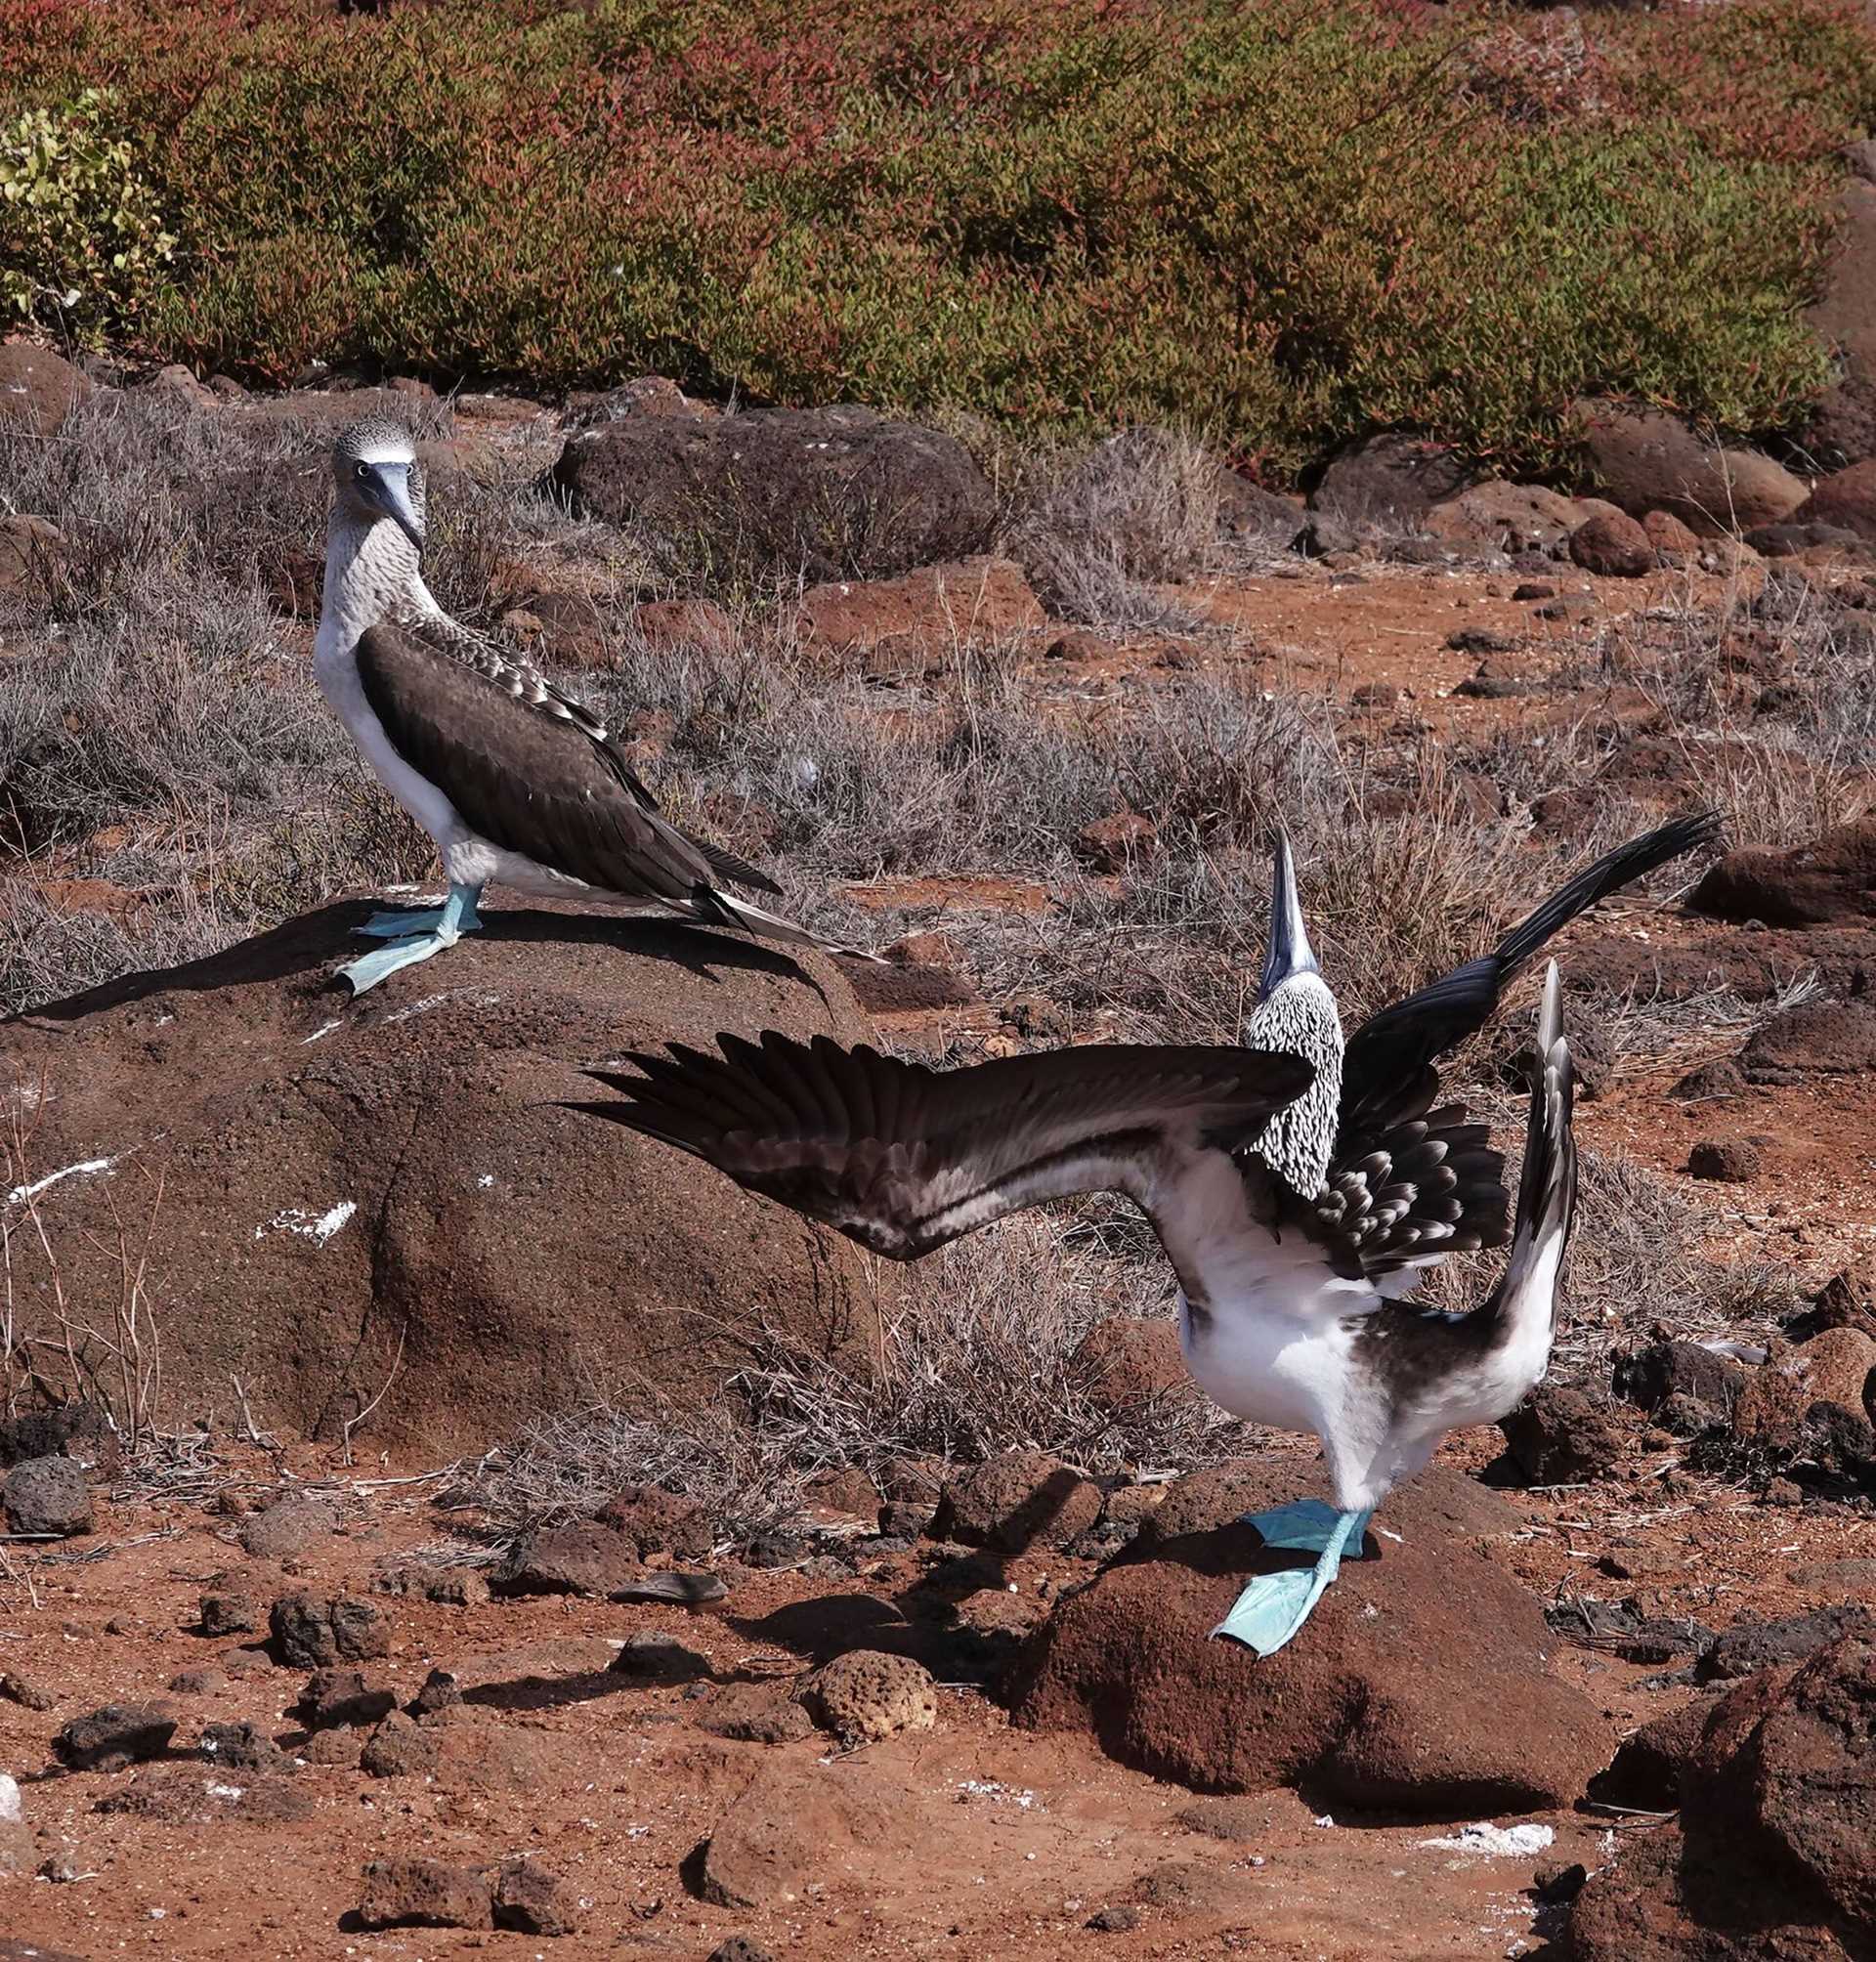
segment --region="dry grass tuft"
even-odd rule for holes
[[[1215,451],[1201,440],[1178,431],[1153,428],[1127,431],[1087,451],[1059,450],[1034,469],[1012,528],[1011,547],[1050,610],[1067,618],[1125,631],[1193,629],[1192,614],[1155,588],[1192,576],[1217,558],[1222,465]]]

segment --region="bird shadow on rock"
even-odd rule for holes
[[[1138,1539],[1118,1550],[1085,1585],[1090,1585],[1108,1572],[1130,1565],[1172,1560],[1200,1575],[1241,1577],[1246,1584],[1261,1575],[1313,1568],[1319,1556],[1310,1551],[1267,1547],[1257,1528],[1244,1520],[1142,1544]],[[1343,1565],[1378,1561],[1385,1552],[1371,1527],[1358,1542],[1343,1550]]]
[[[643,1684],[616,1671],[579,1671],[561,1677],[531,1675],[481,1685],[463,1691],[463,1703],[518,1713],[542,1713],[576,1705],[630,1689],[644,1687]]]
[[[799,981],[825,1000],[824,991],[794,959],[774,945],[726,930],[676,919],[592,911],[574,913],[539,907],[488,912],[479,938],[486,944],[509,943],[605,947],[678,965],[696,978],[714,983],[717,969],[731,968]]]
[[[623,1691],[704,1683],[719,1685],[757,1678],[742,1669],[715,1670],[705,1654],[688,1645],[681,1637],[661,1634],[642,1637],[634,1643],[628,1643],[612,1666],[602,1670],[576,1670],[556,1677],[535,1673],[479,1684],[462,1691],[464,1704],[515,1712],[541,1713],[580,1704]]]
[[[383,904],[378,899],[333,902],[202,958],[168,967],[143,970],[30,1010],[17,1018],[23,1024],[60,1024],[171,993],[212,993],[222,989],[311,980],[311,993],[348,994],[337,968],[373,945],[355,931]],[[694,979],[715,985],[721,969],[738,969],[798,981],[825,1001],[825,991],[796,960],[769,944],[689,922],[597,913],[527,908],[487,913],[478,939],[486,945],[600,946],[678,966]],[[446,959],[473,958],[470,939]]]

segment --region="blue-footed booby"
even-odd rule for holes
[[[1293,1638],[1390,1488],[1424,1469],[1447,1430],[1503,1417],[1540,1381],[1548,1365],[1575,1191],[1571,1065],[1555,964],[1545,980],[1515,1222],[1487,1129],[1440,1095],[1436,1060],[1488,1023],[1507,985],[1549,938],[1598,900],[1714,836],[1718,820],[1703,813],[1672,822],[1603,856],[1538,908],[1493,949],[1374,1015],[1343,1045],[1337,1005],[1308,945],[1286,838],[1276,848],[1270,949],[1243,1049],[1098,1045],[998,1060],[943,1074],[859,1046],[719,1035],[720,1057],[683,1045],[623,1059],[641,1073],[590,1072],[618,1096],[578,1106],[695,1154],[736,1180],[895,1258],[911,1260],[1021,1208],[1099,1190],[1130,1196],[1146,1215],[1178,1280],[1181,1352],[1199,1386],[1229,1413],[1320,1437],[1336,1503],[1307,1501],[1251,1516],[1270,1546],[1316,1555],[1310,1565],[1254,1578],[1217,1631],[1268,1655]],[[1471,1312],[1448,1313],[1406,1299],[1423,1269],[1456,1252],[1503,1245],[1512,1247],[1498,1287]]]
[[[449,887],[442,908],[379,913],[358,930],[387,944],[340,970],[356,997],[408,963],[426,960],[480,925],[477,908],[485,885],[495,880],[533,894],[660,906],[680,917],[846,954],[795,923],[722,890],[723,880],[776,894],[775,881],[727,853],[670,825],[596,716],[549,681],[525,656],[451,619],[431,594],[420,572],[425,533],[424,480],[408,431],[384,418],[368,418],[344,430],[333,450],[334,491],[314,667],[321,692],[351,732],[375,775],[436,841]]]

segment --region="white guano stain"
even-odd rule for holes
[[[1555,1830],[1547,1825],[1527,1823],[1505,1827],[1489,1823],[1473,1823],[1464,1827],[1457,1834],[1422,1840],[1420,1846],[1491,1857],[1524,1856],[1543,1851],[1555,1841]]]
[[[76,1176],[93,1176],[107,1173],[115,1167],[116,1159],[107,1157],[82,1162],[45,1175],[35,1181],[14,1187],[7,1193],[7,1204],[14,1205],[27,1201],[65,1179]]]
[[[259,1242],[268,1231],[286,1231],[311,1240],[321,1249],[348,1223],[358,1211],[357,1201],[346,1200],[338,1203],[321,1215],[316,1216],[301,1208],[284,1209],[264,1226],[256,1226],[254,1238]]]

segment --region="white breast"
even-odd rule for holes
[[[1348,1390],[1351,1338],[1341,1316],[1325,1319],[1262,1312],[1247,1303],[1220,1302],[1210,1310],[1196,1314],[1181,1295],[1179,1326],[1181,1349],[1191,1375],[1212,1401],[1236,1416],[1285,1429],[1322,1435],[1338,1428]]]
[[[1190,1168],[1159,1223],[1190,1296],[1204,1305],[1194,1310],[1181,1293],[1181,1347],[1190,1373],[1212,1400],[1236,1416],[1319,1434],[1336,1426],[1346,1396],[1351,1338],[1345,1322],[1377,1307],[1380,1299],[1368,1282],[1342,1280],[1330,1269],[1322,1251],[1294,1229],[1279,1238],[1251,1214],[1241,1169],[1222,1154],[1211,1153]]]

